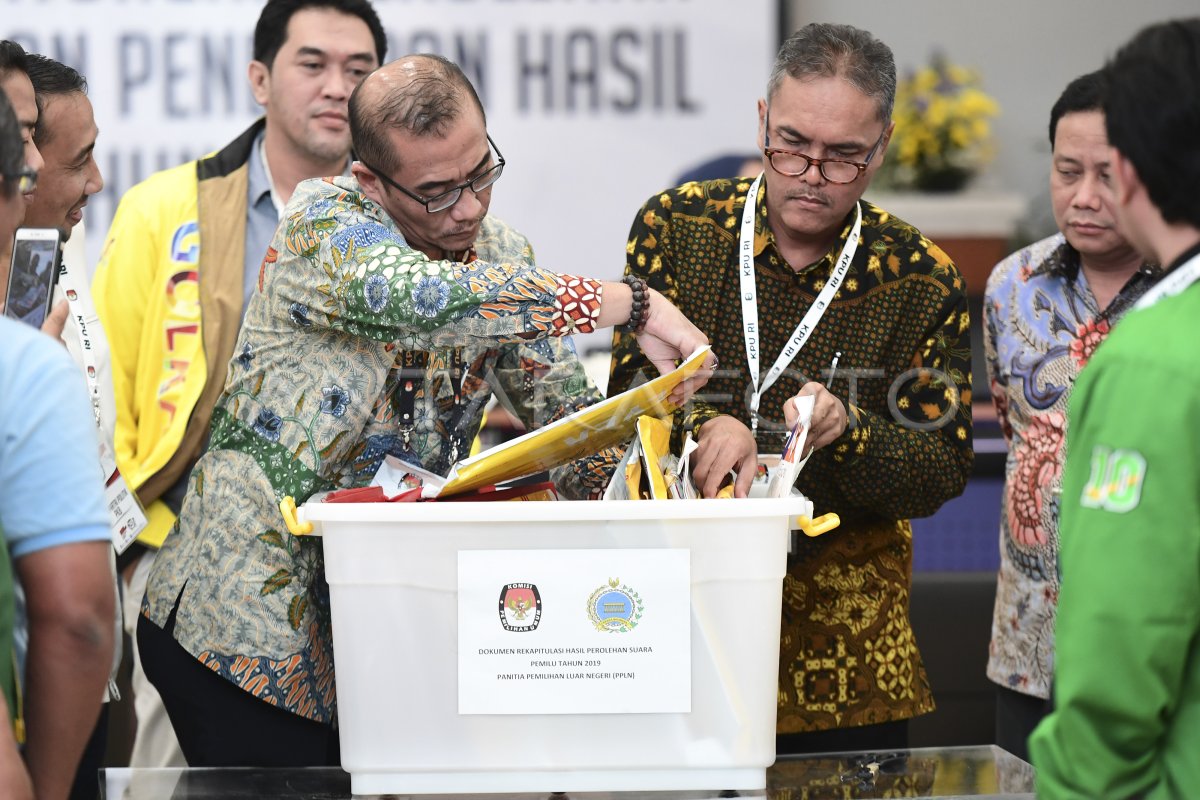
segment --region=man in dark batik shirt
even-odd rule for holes
[[[747,492],[759,453],[778,453],[796,413],[791,400],[798,395],[816,396],[809,442],[815,452],[796,485],[820,510],[840,513],[842,527],[820,538],[803,540],[790,556],[784,586],[778,724],[780,752],[895,748],[907,745],[907,719],[935,708],[909,620],[912,538],[909,518],[929,515],[963,490],[973,461],[967,297],[962,277],[947,255],[911,226],[861,198],[883,157],[892,128],[895,69],[891,50],[867,33],[847,26],[810,25],[784,42],[759,109],[759,134],[765,153],[761,180],[737,179],[689,183],[651,198],[637,214],[627,246],[627,269],[667,296],[710,335],[722,366],[694,405],[677,415],[675,430],[692,425],[701,447],[692,458],[697,487],[711,497],[732,469],[739,497]],[[654,374],[630,336],[615,336],[610,394]],[[754,356],[748,352],[746,321],[757,313]]]

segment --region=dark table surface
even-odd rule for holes
[[[658,800],[697,800],[730,797],[788,800],[832,798],[945,797],[1033,798],[1033,767],[995,746],[915,749],[891,753],[842,753],[780,758],[767,772],[766,791],[654,792],[523,793],[519,794],[452,795],[457,798],[476,797],[485,800],[630,800],[643,797]],[[101,773],[102,797],[108,800],[301,800],[339,800],[352,797],[349,774],[335,768],[281,769],[150,769],[108,769]],[[431,798],[445,798],[451,795],[419,795]]]

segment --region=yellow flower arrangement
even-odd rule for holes
[[[887,163],[894,184],[929,190],[961,188],[973,173],[994,156],[990,120],[999,114],[999,105],[981,89],[979,75],[971,69],[949,63],[942,55],[935,55],[930,64],[905,78],[898,85],[894,112],[895,128],[889,148]]]

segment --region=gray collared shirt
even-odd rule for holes
[[[271,185],[262,156],[262,145],[265,133],[265,128],[254,140],[248,162],[248,196],[245,235],[242,318],[244,319],[247,307],[257,281],[261,264],[281,218],[271,198]],[[344,175],[349,175],[352,159],[347,159]]]
[[[248,163],[248,196],[245,235],[242,314],[243,318],[258,277],[259,270],[267,249],[272,239],[279,221],[279,216],[271,197],[271,188],[262,159],[262,144],[264,133],[260,131],[252,146]]]

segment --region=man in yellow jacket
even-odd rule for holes
[[[248,74],[255,99],[266,115],[217,153],[153,175],[124,194],[109,232],[93,285],[95,304],[110,341],[117,419],[114,444],[119,467],[146,507],[149,524],[124,567],[126,626],[132,636],[152,559],[176,519],[191,469],[207,443],[213,406],[221,393],[244,311],[280,212],[300,180],[348,173],[351,147],[347,103],[353,88],[384,59],[387,38],[370,0],[269,0],[258,19]],[[130,764],[136,768],[184,764],[159,697],[145,678],[136,651],[133,659],[138,731]]]

